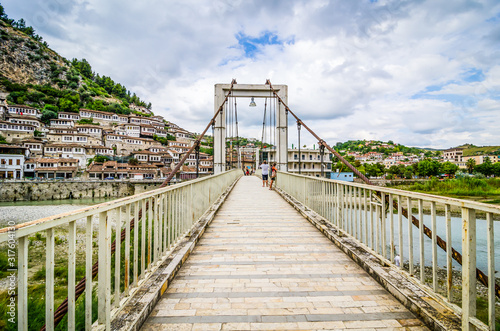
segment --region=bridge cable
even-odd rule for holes
[[[281,98],[273,87],[269,79],[266,82],[270,87],[277,99],[283,104],[285,108],[297,121],[299,123],[317,139],[319,144],[323,145],[327,149],[366,183],[370,185],[374,185],[371,181],[350,163],[346,160],[335,150],[331,147],[304,123],[299,117],[295,115]],[[488,287],[488,276],[478,268],[476,268],[476,277],[484,286]],[[462,266],[462,255],[452,247],[452,258]],[[437,243],[440,248],[446,252],[447,250],[446,245],[446,241],[439,236],[436,235]],[[425,225],[423,225],[425,235],[432,239],[432,231]],[[412,224],[418,228],[420,225],[420,221],[412,214]],[[500,298],[500,285],[495,284],[495,293],[498,298]],[[408,219],[408,210],[403,207],[401,213]],[[393,208],[398,209],[398,202],[393,199]],[[381,199],[380,193],[377,193],[378,199]],[[384,202],[384,203],[388,203],[388,195]]]
[[[265,137],[265,132],[266,116],[267,102],[267,98],[265,98],[264,112],[263,121],[262,133],[261,144],[261,148],[260,152],[262,156],[261,159],[261,164],[263,161],[264,154],[263,149],[263,145]]]
[[[238,130],[238,126],[237,107],[237,98],[234,98],[234,102],[235,120],[236,138],[237,159],[237,168],[240,168],[241,166],[241,161],[239,152],[240,150],[240,146]]]
[[[300,121],[297,121],[298,139],[298,156],[299,160],[298,162],[299,170],[299,174],[301,174],[301,143],[300,139],[301,125]]]

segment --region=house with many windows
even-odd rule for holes
[[[26,155],[27,150],[24,146],[12,145],[0,144],[0,179],[20,179],[24,178],[24,166]]]

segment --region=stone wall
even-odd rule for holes
[[[40,182],[20,181],[6,181],[0,183],[0,201],[32,201],[79,198],[101,198],[114,197],[119,198],[144,192],[157,188],[161,185],[161,181],[136,182],[122,181],[49,181]]]

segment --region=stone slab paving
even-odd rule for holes
[[[239,181],[192,253],[143,326],[143,330],[309,330],[332,329],[367,330],[376,329],[428,330],[419,320],[315,228],[276,193],[262,187],[262,183],[257,177],[244,176]]]

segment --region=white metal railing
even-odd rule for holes
[[[5,245],[14,251],[17,247],[17,313],[18,330],[28,330],[29,324],[28,298],[31,285],[28,266],[30,248],[35,234],[45,233],[45,321],[47,330],[54,330],[54,314],[55,300],[54,295],[56,252],[58,267],[61,263],[61,257],[67,257],[68,280],[67,284],[68,308],[67,320],[68,330],[75,330],[76,320],[75,312],[77,304],[84,306],[85,318],[84,324],[86,331],[98,325],[110,330],[110,321],[130,296],[168,255],[179,241],[227,188],[242,175],[241,169],[237,169],[219,174],[159,189],[66,213],[18,225],[0,229],[0,244]],[[77,262],[85,265],[86,286],[85,291],[85,301],[75,299],[75,275]],[[92,279],[93,262],[99,261],[97,288],[98,316],[97,321],[93,326],[92,311],[93,286],[88,286]],[[64,245],[54,238],[59,235],[67,238]],[[116,240],[114,257],[112,253],[112,240]],[[16,264],[12,261],[11,270],[15,272]],[[96,224],[98,231],[93,231]]]
[[[473,328],[495,330],[495,244],[500,247],[500,239],[495,242],[494,229],[500,218],[500,207],[476,202],[356,183],[304,176],[279,171],[276,184],[279,188],[322,216],[341,231],[351,236],[388,263],[399,264],[399,268],[417,277],[419,283],[435,293],[437,297],[461,315],[463,330]],[[488,303],[487,320],[483,322],[476,318],[476,301],[477,295],[476,268],[478,262],[489,277],[486,290]],[[461,270],[462,304],[459,308],[460,296],[456,295],[452,280],[460,277],[456,272]],[[452,259],[458,255],[462,254],[462,267]],[[446,277],[438,277],[439,271],[446,272]],[[437,244],[441,245],[447,249],[442,251]],[[438,236],[445,237],[446,244]],[[417,222],[419,227],[414,227]]]

